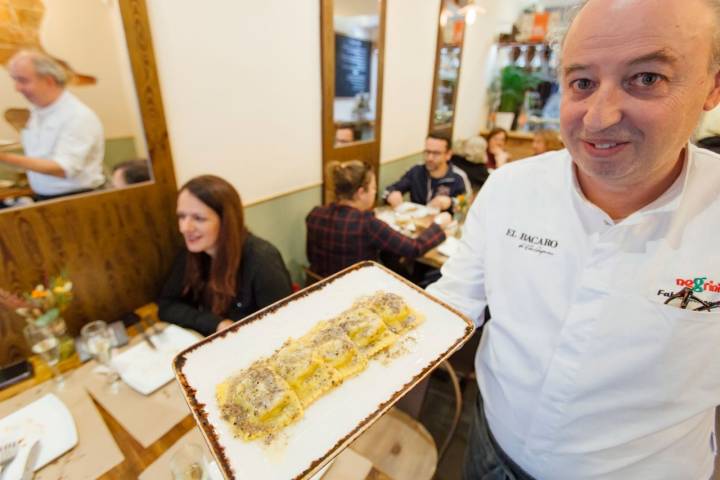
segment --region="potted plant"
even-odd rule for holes
[[[503,68],[500,73],[500,94],[498,110],[495,121],[496,125],[509,130],[513,127],[515,119],[523,103],[526,91],[533,89],[540,83],[541,79],[534,74],[520,67],[514,65],[510,65]]]

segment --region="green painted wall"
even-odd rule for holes
[[[105,154],[104,163],[105,169],[108,173],[112,171],[113,166],[123,161],[137,158],[138,154],[135,148],[135,145],[133,137],[125,137],[123,138],[106,139],[105,146]]]
[[[304,278],[303,267],[307,265],[305,250],[306,236],[305,217],[313,207],[321,203],[321,187],[317,186],[306,190],[289,194],[264,202],[253,205],[245,208],[245,222],[253,233],[269,241],[279,249],[294,281],[304,286]]]
[[[294,281],[301,285],[305,285],[303,267],[308,265],[305,250],[306,239],[305,218],[312,208],[321,203],[322,192],[321,187],[317,186],[298,192],[291,193],[277,198],[246,207],[245,212],[245,221],[251,231],[255,234],[273,243],[280,251]],[[378,191],[382,192],[386,186],[399,178],[407,169],[423,160],[422,154],[418,153],[381,165],[380,170]]]
[[[7,180],[16,181],[18,177],[20,170],[14,168],[14,167],[7,165],[3,163],[0,163],[0,179]],[[22,154],[22,149],[18,149],[14,150],[6,150],[10,153]]]

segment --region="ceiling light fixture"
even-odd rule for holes
[[[476,4],[476,0],[468,0],[465,6],[460,9],[460,13],[465,16],[466,23],[469,25],[473,25],[479,15],[483,15],[487,12],[484,8]]]
[[[451,14],[448,10],[447,8],[444,8],[441,13],[440,16],[440,26],[445,27]]]

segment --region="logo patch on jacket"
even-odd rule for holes
[[[685,309],[690,309],[698,311],[711,311],[720,308],[720,303],[717,299],[720,292],[720,284],[714,282],[706,277],[695,277],[691,278],[676,278],[675,283],[675,289],[658,289],[657,296],[665,297],[664,303],[678,306]]]
[[[512,228],[508,228],[505,235],[508,237],[519,240],[518,247],[522,249],[540,254],[554,255],[559,245],[558,241],[554,239],[525,232],[519,232]]]

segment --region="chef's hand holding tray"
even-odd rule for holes
[[[180,352],[174,360],[175,373],[186,399],[215,458],[227,478],[277,480],[308,478],[339,453],[413,387],[472,336],[473,326],[469,319],[375,262],[361,262],[307,288]]]

